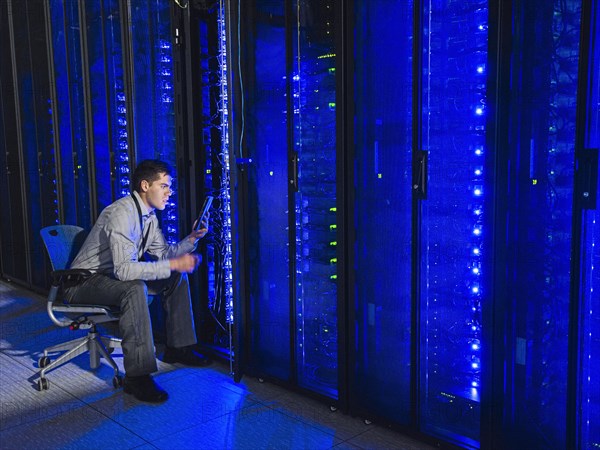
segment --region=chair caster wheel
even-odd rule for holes
[[[123,377],[119,375],[115,375],[112,380],[114,388],[117,389],[123,386]]]
[[[331,412],[335,412],[339,409],[335,406],[330,406],[329,408]]]
[[[38,366],[39,368],[43,368],[49,366],[51,362],[49,357],[47,356],[42,356],[38,361]]]
[[[40,378],[37,383],[39,392],[40,391],[47,390],[49,389],[49,383],[48,379],[44,378]]]

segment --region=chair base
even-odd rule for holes
[[[120,376],[118,366],[110,355],[109,349],[121,348],[121,340],[116,338],[101,335],[94,327],[88,332],[86,336],[50,347],[44,350],[44,356],[39,359],[39,366],[41,369],[39,373],[38,387],[42,390],[48,389],[48,381],[45,377],[46,373],[62,365],[83,353],[89,352],[90,356],[90,368],[97,369],[100,365],[100,356],[104,357],[112,367],[114,371],[113,386],[120,387],[122,383],[122,377]],[[61,351],[66,352],[50,363],[49,353]]]

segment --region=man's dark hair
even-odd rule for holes
[[[150,184],[157,180],[164,174],[172,176],[172,168],[165,162],[158,160],[144,160],[138,164],[133,174],[132,181],[132,188],[139,193],[141,190],[141,184],[142,180],[146,180]]]

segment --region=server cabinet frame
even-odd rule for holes
[[[249,367],[250,350],[246,342],[250,341],[250,329],[249,278],[247,268],[249,264],[248,238],[243,231],[248,225],[248,171],[255,163],[244,148],[236,150],[237,169],[235,173],[236,197],[239,207],[236,219],[238,244],[236,256],[239,258],[236,273],[245,274],[237,286],[239,295],[236,299],[237,322],[234,328],[237,335],[236,344],[237,380],[243,375],[254,376],[282,385],[327,403],[334,409],[345,408],[347,391],[346,382],[346,356],[341,346],[338,346],[337,368],[338,400],[297,385],[296,338],[291,332],[289,346],[291,357],[289,363],[290,378],[286,381],[273,377]],[[253,57],[247,46],[236,32],[247,33],[249,24],[256,9],[253,2],[249,3],[232,0],[228,2],[230,16],[234,25],[231,27],[233,48],[229,55],[234,74],[242,77],[245,85],[252,84],[251,70],[244,70],[252,65]],[[345,240],[344,220],[347,203],[343,177],[347,162],[346,151],[339,140],[343,135],[344,143],[347,139],[347,129],[336,129],[337,147],[336,171],[340,175],[336,191],[338,244],[336,252],[338,261],[344,261],[344,245],[339,244]],[[290,243],[294,242],[295,224],[293,195],[297,157],[294,148],[292,115],[294,108],[291,82],[286,82],[287,137],[288,177],[290,185],[288,200],[288,219]],[[345,339],[347,322],[345,292],[345,266],[338,266],[337,285],[342,286],[337,294],[338,322],[338,339],[345,344]],[[285,20],[286,75],[291,81],[293,68],[293,14],[291,1],[286,1],[283,7],[285,11]],[[248,104],[247,93],[242,93],[238,79],[233,82],[233,94],[234,108],[237,112],[234,122],[233,142],[239,142],[242,134],[240,115],[246,113],[242,107],[244,99]],[[291,293],[289,300],[290,320],[289,325],[293,331],[295,327],[295,266],[293,262],[295,258],[295,247],[290,244],[289,288]],[[342,101],[339,93],[348,88],[342,74],[344,70],[340,57],[343,40],[341,36],[336,36],[334,44],[336,48],[336,102]],[[338,26],[344,26],[343,34],[350,34],[341,18],[347,11],[344,3],[336,13],[335,19]],[[348,109],[337,107],[335,112],[338,119],[346,114]],[[240,14],[243,20],[237,24]],[[241,145],[247,145],[245,139]]]

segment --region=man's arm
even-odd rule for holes
[[[148,253],[154,256],[158,259],[172,259],[194,251],[197,245],[197,241],[205,236],[208,230],[205,224],[200,230],[194,230],[187,236],[175,245],[169,245],[166,241],[162,232],[156,223],[151,230],[148,242],[150,243],[147,249]]]

